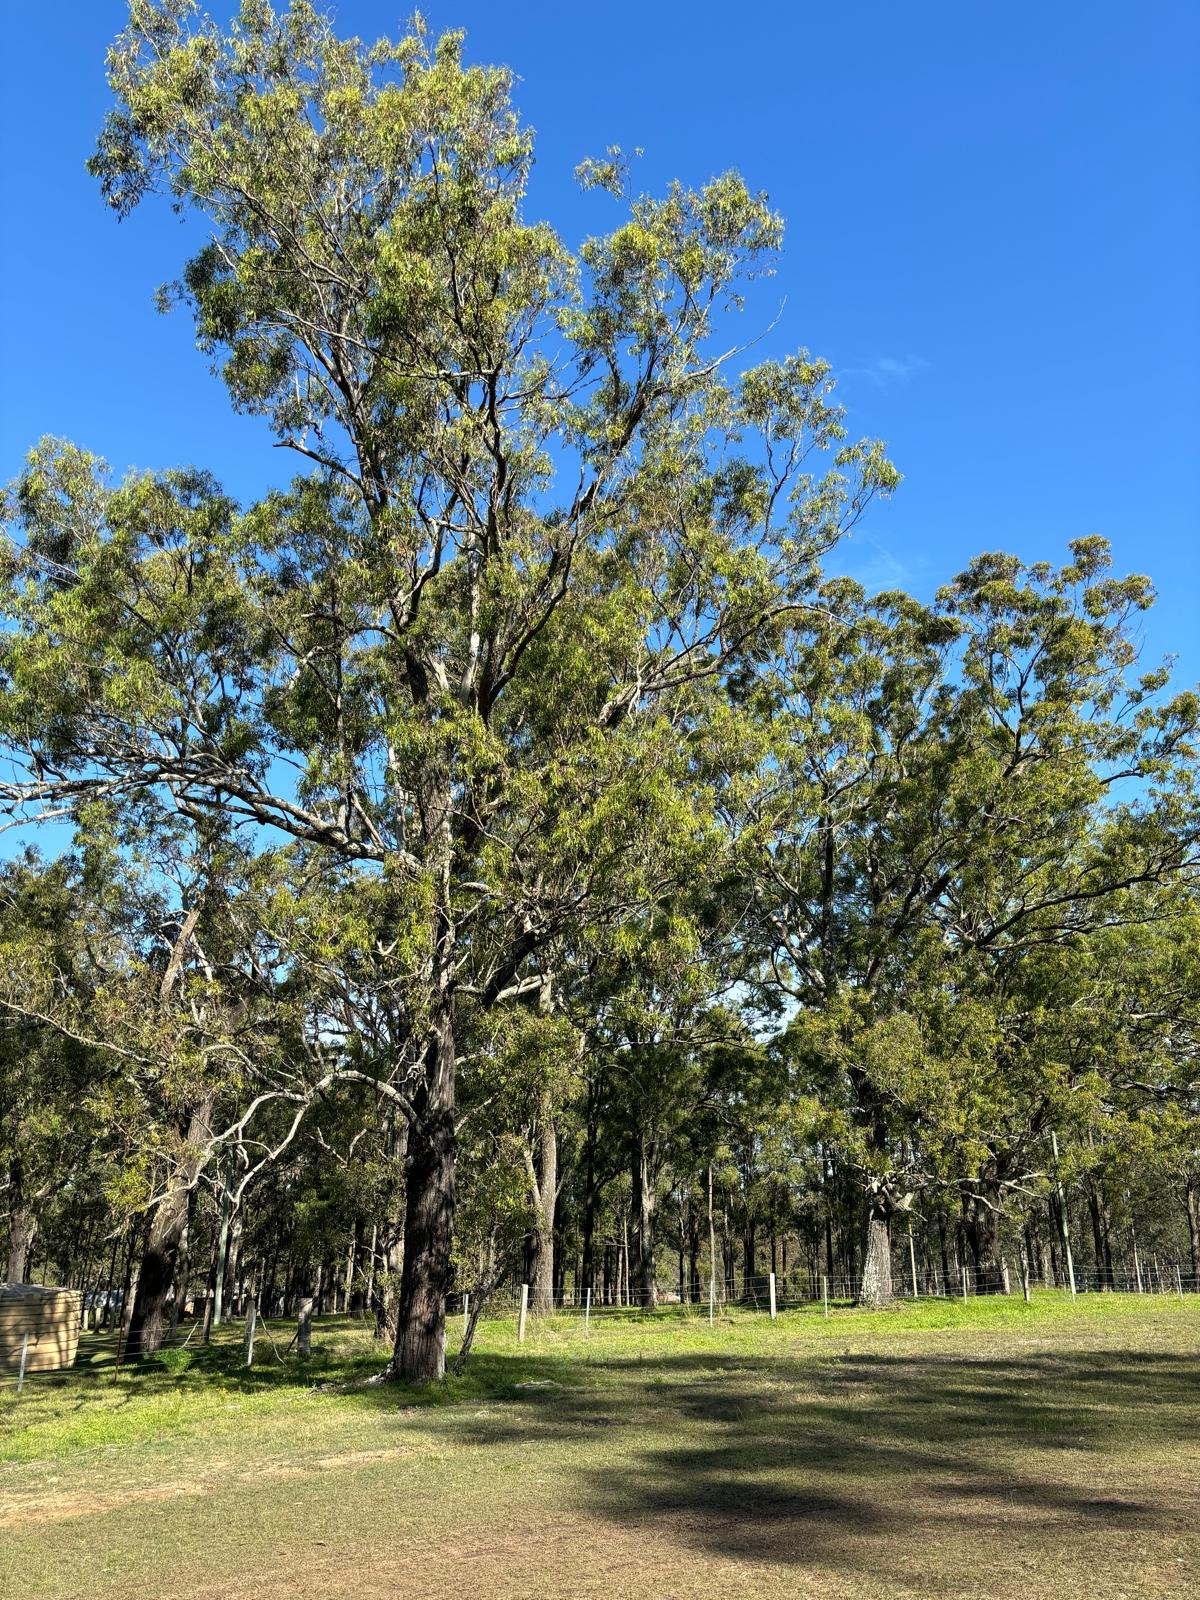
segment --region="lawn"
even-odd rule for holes
[[[261,1337],[252,1371],[238,1368],[240,1329],[225,1330],[209,1351],[171,1351],[162,1363],[113,1375],[111,1346],[88,1337],[75,1372],[0,1389],[0,1595],[66,1600],[175,1596],[204,1600],[461,1595],[466,1597],[719,1596],[925,1597],[1184,1596],[1200,1592],[1200,1300],[1045,1296],[915,1305],[885,1313],[786,1311],[776,1323],[748,1311],[708,1322],[677,1311],[594,1315],[588,1337],[574,1315],[534,1325],[520,1348],[511,1319],[485,1324],[467,1376],[425,1394],[363,1384],[381,1360],[365,1329],[342,1318],[317,1323],[312,1360],[279,1362]],[[281,1351],[292,1330],[271,1326]]]

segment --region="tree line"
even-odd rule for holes
[[[214,1322],[248,1296],[279,1310],[302,1298],[374,1316],[397,1379],[443,1375],[448,1297],[525,1280],[540,1312],[570,1289],[649,1308],[663,1289],[697,1299],[718,1251],[724,1293],[737,1294],[763,1270],[845,1277],[865,1305],[893,1298],[893,1258],[1000,1289],[1010,1253],[1053,1275],[1073,1219],[1103,1283],[1136,1238],[1200,1273],[1200,1080],[1197,1075],[1197,697],[1139,658],[1149,581],[1115,576],[1103,539],[1074,539],[1060,567],[984,553],[927,603],[827,575],[826,557],[900,480],[879,440],[850,438],[828,364],[805,353],[749,365],[742,298],[781,248],[781,219],[735,174],[645,197],[618,150],[579,168],[598,228],[577,250],[526,211],[533,142],[511,107],[509,73],[465,64],[460,35],[346,41],[304,0],[282,13],[250,0],[224,33],[188,0],[137,0],[107,63],[115,100],[89,167],[119,216],[157,194],[204,222],[207,236],[163,301],[183,303],[236,409],[264,417],[298,475],[244,507],[200,466],[113,478],[84,448],[44,439],[6,495],[0,569],[0,804],[38,842],[7,860],[0,890],[0,1204],[8,1215],[10,1281],[41,1261],[85,1288],[125,1290],[131,1353],[152,1354],[193,1299]]]

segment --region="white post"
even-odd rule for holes
[[[518,1326],[517,1337],[518,1343],[523,1343],[525,1338],[526,1319],[529,1293],[529,1285],[526,1283],[521,1285],[521,1289],[518,1316]]]
[[[252,1367],[255,1338],[257,1315],[257,1296],[252,1293],[249,1298],[246,1319],[246,1324],[244,1340],[244,1366]]]
[[[776,1280],[774,1272],[769,1274],[769,1307],[770,1317],[773,1322],[776,1318]]]
[[[29,1334],[27,1330],[23,1337],[21,1351],[17,1389],[18,1396],[22,1391],[25,1379],[29,1341]]]
[[[962,1297],[965,1304],[968,1299],[968,1283],[967,1270],[964,1265],[961,1269]]]
[[[913,1291],[914,1299],[919,1297],[915,1252],[912,1230],[910,1225],[908,1233],[908,1238]]]
[[[1139,1259],[1136,1242],[1136,1236],[1134,1233],[1133,1238],[1133,1255],[1137,1287],[1137,1292],[1141,1295],[1144,1291]]]
[[[828,1321],[829,1313],[828,1277],[823,1274],[822,1281],[823,1289],[824,1317]]]
[[[1181,1277],[1181,1273],[1179,1265],[1177,1263],[1176,1270],[1176,1278],[1178,1294],[1180,1299],[1183,1300],[1183,1291]]]
[[[465,1340],[468,1328],[469,1310],[469,1292],[464,1292],[463,1301],[463,1335]]]
[[[590,1286],[586,1289],[585,1308],[585,1335],[589,1332],[590,1322],[590,1312],[592,1297],[592,1290]]]

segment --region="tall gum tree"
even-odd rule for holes
[[[631,200],[619,159],[583,164],[584,185],[625,199],[625,220],[572,253],[549,226],[523,215],[533,144],[510,107],[508,72],[464,66],[459,35],[361,46],[301,0],[277,16],[263,0],[246,0],[225,36],[187,0],[135,0],[108,64],[115,100],[91,167],[119,215],[159,190],[211,229],[168,298],[184,301],[237,409],[262,414],[307,474],[241,514],[199,473],[144,477],[114,491],[82,451],[44,445],[10,500],[0,722],[26,775],[4,787],[13,814],[41,816],[99,794],[120,805],[153,787],[189,816],[213,812],[280,831],[394,890],[398,925],[366,936],[393,956],[406,992],[391,1087],[408,1120],[405,1247],[393,1371],[409,1381],[441,1376],[455,1198],[457,1057],[471,1018],[538,985],[537,952],[579,923],[652,904],[706,822],[695,748],[724,679],[766,648],[782,617],[813,599],[814,561],[896,477],[877,442],[847,443],[824,366],[801,355],[726,379],[736,350],[716,327],[747,277],[768,269],[782,231],[769,206],[736,176]]]
[[[853,1151],[864,1189],[863,1301],[882,1305],[891,1299],[890,1227],[924,1178],[910,1136],[929,1084],[957,1054],[924,1058],[903,1015],[930,967],[967,995],[983,984],[991,1007],[1013,964],[1031,950],[1089,936],[1131,887],[1168,879],[1194,866],[1198,852],[1194,781],[1197,698],[1189,692],[1167,697],[1165,672],[1138,673],[1135,621],[1153,598],[1146,578],[1114,578],[1105,541],[1084,538],[1059,570],[998,553],[981,556],[925,609],[901,594],[869,599],[844,580],[826,587],[827,609],[803,617],[780,658],[778,679],[763,678],[772,738],[760,785],[732,821],[755,879],[764,945],[763,987],[820,1018],[818,1047],[845,1074]],[[996,1227],[1020,1144],[991,1115],[1006,1103],[1031,1104],[1019,1090],[1029,1059],[1002,1039],[990,1047],[992,1093],[959,1144],[984,1149],[962,1188],[963,1214],[980,1265],[997,1279]]]

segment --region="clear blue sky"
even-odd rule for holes
[[[874,512],[841,562],[872,586],[906,585],[925,597],[980,549],[1011,548],[1027,559],[1060,558],[1068,538],[1097,531],[1113,541],[1118,567],[1150,572],[1162,596],[1146,632],[1146,657],[1177,652],[1183,679],[1200,677],[1200,462],[1200,95],[1200,9],[1193,0],[885,3],[632,4],[618,0],[587,6],[442,0],[427,9],[433,27],[464,26],[471,59],[509,64],[518,75],[517,102],[539,138],[531,209],[552,219],[572,242],[609,218],[576,194],[571,175],[578,160],[613,143],[644,148],[637,181],[653,191],[675,176],[694,184],[733,165],[769,195],[790,223],[781,272],[753,303],[750,331],[761,331],[787,302],[761,353],[805,345],[834,362],[854,431],[883,435],[906,479],[896,500]],[[187,314],[156,315],[151,291],[179,271],[190,236],[164,205],[148,204],[119,226],[83,169],[107,103],[102,52],[123,21],[124,0],[65,0],[5,8],[1,275],[5,331],[0,474],[10,476],[35,438],[52,431],[99,451],[118,469],[198,462],[247,498],[289,469],[256,422],[234,416],[193,345]],[[334,7],[343,32],[398,32],[405,4],[342,0]],[[233,0],[212,0],[215,15],[227,17]]]

